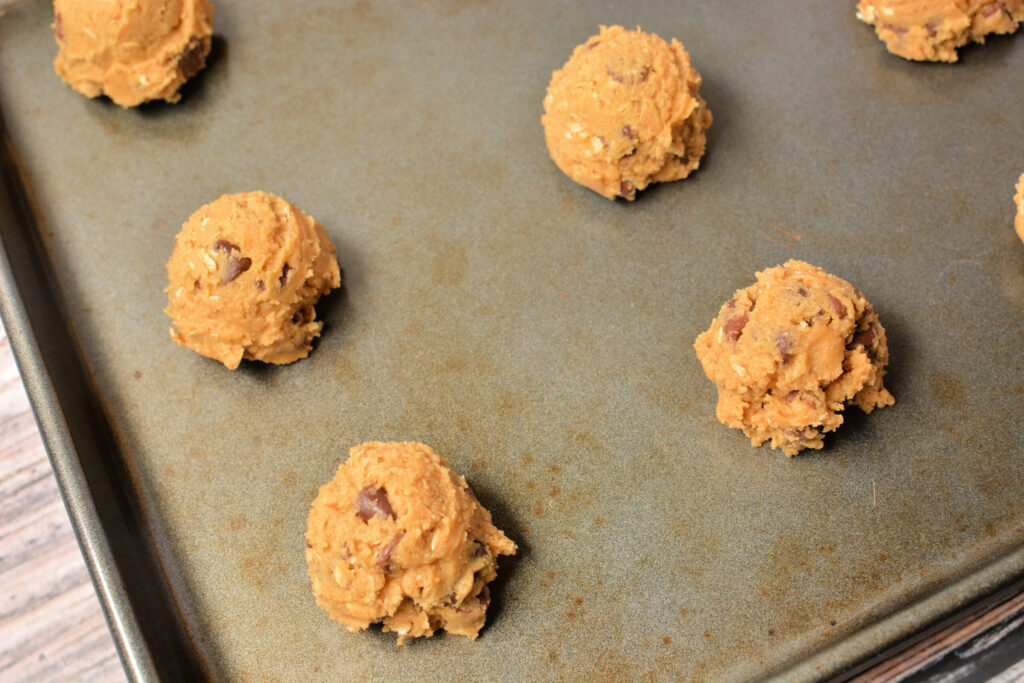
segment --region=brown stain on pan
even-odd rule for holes
[[[653,403],[664,407],[680,415],[693,412],[690,404],[693,394],[692,389],[673,368],[665,369],[649,366],[646,371],[647,378],[641,381],[637,385],[638,390]]]
[[[465,279],[469,271],[469,260],[466,247],[460,243],[448,241],[439,245],[439,250],[432,261],[432,279],[434,283],[444,286],[453,286],[461,284]]]
[[[936,402],[945,407],[957,411],[963,411],[966,404],[966,393],[965,384],[962,378],[952,373],[942,370],[934,370],[929,379],[930,391]]]
[[[280,548],[275,546],[265,546],[260,548],[258,542],[255,549],[242,556],[238,562],[238,570],[242,579],[258,589],[264,589],[285,571],[285,563],[280,556]]]
[[[732,660],[763,661],[768,654],[774,640],[793,641],[802,640],[804,648],[812,648],[835,639],[837,627],[847,632],[864,604],[873,604],[904,579],[898,565],[882,550],[869,556],[852,558],[830,541],[811,543],[811,532],[805,535],[784,535],[775,540],[754,571],[754,585],[760,602],[758,610],[765,615],[762,633],[737,638],[735,633],[714,649],[714,654],[698,662],[697,671],[720,671],[728,669]],[[828,591],[822,592],[817,585],[823,576],[834,576]]]

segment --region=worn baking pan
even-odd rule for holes
[[[1013,37],[966,49],[957,66],[912,64],[891,56],[846,5],[831,2],[697,3],[228,2],[220,1],[211,63],[175,104],[127,110],[76,95],[53,75],[49,3],[16,2],[0,20],[0,96],[6,149],[0,215],[4,318],[71,512],[130,672],[137,676],[286,679],[687,678],[739,679],[782,672],[807,679],[839,672],[1024,572],[1024,434],[1018,417],[1024,413],[1024,248],[1012,233],[1012,189],[1024,157],[1024,42]],[[503,562],[487,627],[476,642],[444,635],[398,648],[389,633],[348,634],[314,605],[305,575],[303,533],[307,506],[351,446],[374,438],[428,442],[464,473],[521,553]],[[713,390],[690,347],[723,302],[756,271],[793,257],[820,265],[864,290],[890,334],[893,407],[849,420],[821,451],[789,460],[716,423]],[[253,189],[280,193],[323,223],[339,250],[346,285],[317,308],[328,324],[311,357],[286,368],[247,364],[234,373],[170,342],[164,313],[165,264],[182,220],[221,193]],[[642,27],[683,41],[704,78],[703,92],[715,116],[702,168],[688,180],[647,190],[636,203],[610,202],[567,180],[547,157],[538,118],[549,74],[602,23]]]

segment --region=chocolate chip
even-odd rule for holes
[[[233,281],[240,275],[245,272],[251,267],[252,261],[249,257],[245,257],[239,258],[231,255],[226,264],[224,275],[221,284],[225,285]]]
[[[476,546],[474,549],[472,556],[475,557],[481,557],[485,556],[489,553],[485,544],[479,541],[475,541]]]
[[[649,75],[650,70],[650,66],[644,66],[640,71],[638,75],[632,74],[624,74],[615,72],[609,66],[605,69],[610,78],[618,83],[628,86],[637,85],[646,81]]]
[[[594,48],[602,42],[598,40],[588,44],[588,50],[590,50]]]
[[[230,254],[231,251],[240,251],[239,247],[233,243],[225,239],[222,238],[215,241],[212,246],[213,249],[223,251],[224,255]]]
[[[792,352],[797,343],[793,340],[793,336],[785,332],[776,332],[774,337],[775,345],[782,357],[782,362],[788,362],[793,356]]]
[[[263,281],[261,280],[257,280],[256,283],[256,287],[259,292],[265,291],[265,285]]]
[[[786,403],[790,403],[800,397],[800,391],[794,389],[784,396],[784,400]]]
[[[285,287],[287,280],[289,271],[292,269],[290,265],[286,263],[282,269],[282,273],[279,279],[280,286],[281,288]]]
[[[828,300],[834,311],[840,320],[847,318],[847,312],[846,308],[839,299],[830,293],[826,293],[826,297]]]
[[[368,485],[360,491],[355,500],[356,514],[362,521],[366,522],[373,516],[396,518],[385,491],[383,488],[378,488],[372,485]]]
[[[183,77],[186,79],[190,78],[198,72],[205,64],[205,51],[202,42],[196,39],[192,39],[189,43],[179,58],[178,67]]]
[[[775,333],[774,340],[785,364],[790,359],[795,343],[791,335],[785,332],[780,331]]]
[[[873,325],[855,334],[853,341],[854,346],[858,344],[862,346],[866,349],[870,349],[874,343],[876,334]]]
[[[310,305],[297,310],[293,315],[291,320],[294,325],[303,325],[311,322],[315,317],[315,309]]]
[[[633,183],[629,180],[623,180],[620,185],[620,195],[626,198],[633,198],[635,195],[635,187]]]
[[[63,25],[61,13],[57,13],[55,17],[54,30],[55,35],[58,40],[62,42],[65,40],[65,35],[63,29]]]
[[[735,344],[740,337],[748,321],[748,315],[744,313],[740,315],[730,318],[723,324],[722,329],[727,342]]]
[[[807,297],[809,293],[808,292],[804,287],[799,287],[797,291],[798,295],[802,297]]]
[[[628,125],[622,126],[621,132],[623,136],[630,140],[634,140],[636,136],[634,130]]]

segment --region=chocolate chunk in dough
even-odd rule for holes
[[[701,77],[691,65],[689,55],[677,39],[667,43],[657,35],[615,27],[600,27],[600,33],[576,48],[564,66],[553,73],[544,102],[543,126],[550,156],[561,170],[577,182],[611,199],[622,197],[630,201],[651,183],[672,181],[684,178],[697,168],[705,150],[706,132],[713,118],[700,94]]]
[[[305,553],[315,600],[330,616],[354,633],[380,621],[385,631],[397,631],[400,644],[407,638],[430,636],[439,628],[475,639],[483,625],[489,596],[487,584],[496,577],[497,555],[515,555],[516,545],[493,525],[490,513],[480,505],[464,478],[449,468],[447,461],[424,444],[370,442],[351,448],[348,460],[338,468],[335,478],[320,489],[308,515]]]
[[[861,0],[856,7],[856,17],[875,27],[876,33],[891,53],[910,60],[953,62],[958,60],[957,49],[970,42],[984,43],[989,34],[1013,34],[1024,19],[1024,0]]]
[[[235,369],[243,358],[281,364],[307,357],[313,339],[320,334],[322,322],[315,320],[314,305],[321,295],[340,285],[340,274],[335,249],[321,224],[281,198],[261,191],[223,196],[196,211],[183,226],[167,266],[169,279],[167,312],[177,329],[170,330],[174,341]],[[291,272],[290,278],[281,278],[281,272]],[[281,287],[267,287],[265,283],[279,283]]]
[[[208,0],[54,0],[54,33],[60,49],[54,64],[56,72],[74,89],[89,97],[105,95],[122,107],[132,107],[151,100],[178,101],[180,87],[203,67],[211,46],[213,8]]]
[[[755,447],[770,439],[772,446],[791,456],[806,448],[822,449],[824,433],[835,430],[843,421],[842,411],[852,403],[868,414],[875,408],[894,404],[894,400],[883,384],[888,354],[885,332],[869,302],[850,283],[804,262],[793,260],[757,274],[757,283],[739,291],[722,308],[708,330],[698,336],[694,346],[706,374],[718,387],[717,417],[726,425],[744,430]]]

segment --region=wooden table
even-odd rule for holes
[[[115,681],[126,680],[29,407],[5,334],[0,326],[0,588],[0,681],[76,680]],[[858,673],[853,681],[879,681],[922,680],[935,676],[949,676],[942,680],[977,680],[997,675],[1001,683],[1024,680],[1024,589],[982,609],[969,610],[896,653]],[[1000,658],[994,656],[1000,642],[1004,651]]]
[[[77,680],[122,681],[126,679],[79,548],[12,357],[6,334],[0,329],[0,680]]]

